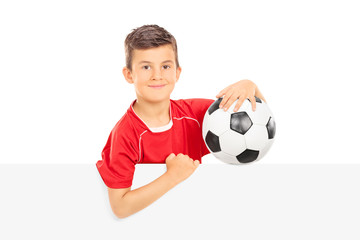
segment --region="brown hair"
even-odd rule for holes
[[[168,31],[163,28],[156,25],[144,25],[135,29],[129,34],[127,36],[125,40],[125,48],[126,66],[130,71],[132,70],[131,66],[132,62],[133,50],[136,49],[147,49],[157,47],[168,44],[171,44],[175,54],[176,67],[178,68],[179,66],[176,40],[173,35],[171,35]]]

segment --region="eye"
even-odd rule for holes
[[[146,65],[142,67],[142,69],[149,70],[150,68],[150,66],[148,65]]]
[[[169,69],[172,68],[168,65],[164,65],[163,68],[165,69]]]

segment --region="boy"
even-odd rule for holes
[[[125,39],[126,65],[123,69],[123,74],[127,82],[134,85],[137,98],[132,103],[126,113],[114,127],[102,152],[102,160],[98,161],[96,165],[101,176],[108,188],[110,205],[115,215],[120,218],[124,218],[147,207],[172,188],[190,176],[201,163],[201,157],[209,153],[201,135],[201,127],[204,114],[214,100],[200,99],[171,100],[170,96],[180,76],[181,70],[178,60],[176,39],[164,29],[156,25],[145,25],[132,31]],[[250,99],[255,111],[255,97],[264,98],[254,83],[248,80],[242,80],[222,90],[216,97],[223,97],[220,107],[228,109],[236,99],[240,99],[234,110],[238,109],[246,98]],[[135,190],[131,190],[133,175],[136,163],[166,163],[167,171],[162,175],[150,183]]]

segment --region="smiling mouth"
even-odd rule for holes
[[[165,84],[161,85],[150,85],[148,86],[155,89],[159,89],[165,86]]]

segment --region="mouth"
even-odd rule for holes
[[[148,87],[155,89],[160,89],[166,86],[167,85],[163,84],[161,85],[148,85]]]

